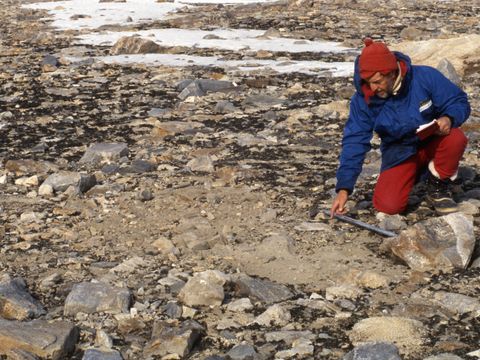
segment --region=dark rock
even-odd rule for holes
[[[196,341],[201,337],[205,330],[199,323],[193,320],[187,320],[180,325],[180,327],[174,327],[163,322],[155,322],[152,334],[152,339],[146,346],[144,352],[144,356],[153,356],[155,355],[164,356],[168,354],[176,354],[181,357],[184,357],[188,355]]]
[[[253,278],[245,274],[234,274],[232,278],[237,296],[247,296],[257,300],[259,300],[267,304],[284,301],[290,299],[294,296],[294,293],[288,289],[285,285],[277,284],[269,280]]]
[[[22,278],[12,279],[7,273],[0,278],[0,316],[6,319],[10,319],[23,320],[40,316],[46,313],[42,305],[29,294],[26,290],[26,285]]]
[[[241,344],[234,346],[227,354],[228,357],[233,360],[253,360],[258,358],[258,355],[254,347],[248,344]]]
[[[120,353],[116,351],[103,351],[96,349],[87,349],[84,354],[84,355],[81,360],[121,360],[123,359]]]
[[[88,313],[102,312],[113,313],[125,313],[129,311],[129,309],[131,298],[131,294],[128,289],[120,288],[116,288],[104,283],[85,283],[76,284],[65,300],[64,311],[64,315],[75,315],[79,312]]]
[[[356,347],[354,349],[344,356],[343,360],[402,360],[399,354],[396,346],[390,343],[375,343],[371,344],[368,344]]]
[[[74,325],[67,322],[49,322],[41,320],[34,320],[30,322],[23,322],[11,321],[0,319],[0,354],[7,354],[13,350],[24,350],[42,358],[47,358],[55,360],[65,358],[73,350],[78,339],[78,330]]]

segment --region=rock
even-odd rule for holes
[[[343,284],[343,285],[327,287],[325,291],[326,293],[325,298],[330,301],[338,298],[349,299],[356,299],[362,295],[363,295],[363,291],[359,288],[355,286]]]
[[[265,334],[265,340],[268,342],[277,342],[282,341],[288,345],[292,345],[294,341],[301,339],[305,339],[311,341],[315,340],[316,337],[317,336],[310,331],[306,330],[307,331],[279,331],[269,332]]]
[[[266,95],[253,95],[246,98],[243,103],[244,105],[257,107],[264,108],[268,108],[278,106],[284,104],[286,101],[283,99],[278,98]]]
[[[51,175],[42,183],[41,187],[50,187],[53,191],[58,192],[63,192],[67,190],[70,186],[74,187],[77,192],[83,193],[87,191],[91,188],[96,185],[96,180],[95,175],[84,174],[76,172],[64,171],[59,172]],[[42,190],[39,189],[39,193],[44,193],[46,192],[45,188]]]
[[[238,108],[234,106],[231,102],[224,100],[217,102],[216,106],[215,104],[214,112],[222,114],[231,113],[238,111]]]
[[[110,55],[131,54],[138,54],[159,53],[163,52],[163,48],[156,43],[150,40],[144,39],[134,35],[135,36],[126,36],[122,37],[114,44],[110,50]]]
[[[237,296],[248,296],[254,300],[258,300],[268,304],[272,303],[281,302],[290,299],[294,296],[294,293],[288,289],[285,285],[277,284],[269,280],[253,278],[245,274],[236,274],[231,276],[234,283]]]
[[[425,360],[463,360],[463,358],[451,353],[445,353],[441,354],[430,356],[424,359]]]
[[[343,360],[402,360],[398,352],[398,349],[394,344],[381,342],[377,343],[368,344],[356,347],[351,351],[343,357]]]
[[[129,309],[131,298],[131,294],[128,289],[116,288],[104,283],[95,283],[84,282],[75,285],[65,300],[64,311],[64,315],[75,315],[80,312],[87,314],[101,312],[105,312],[114,314],[119,313],[125,313],[129,311]]]
[[[156,355],[160,356],[164,356],[168,354],[175,354],[181,357],[184,357],[188,355],[196,341],[201,337],[205,330],[200,324],[193,320],[187,320],[180,325],[180,327],[174,327],[162,322],[155,322],[152,334],[152,340],[145,345],[144,356],[152,356]]]
[[[408,229],[401,232],[399,236],[386,240],[385,245],[397,256],[407,263],[410,268],[419,271],[427,271],[435,269],[450,271],[454,268],[466,268],[470,261],[473,251],[475,243],[475,237],[473,231],[473,224],[472,219],[461,213],[454,213],[444,216],[430,219],[414,225]]]
[[[95,165],[113,162],[129,154],[129,150],[126,143],[95,143],[90,146],[79,161],[79,163],[84,164],[90,164]]]
[[[410,26],[409,26],[405,28],[400,32],[400,37],[405,40],[420,40],[420,39],[422,35],[422,31],[414,27]]]
[[[163,307],[163,311],[169,318],[176,319],[182,317],[183,311],[182,307],[180,306],[175,302],[170,301]]]
[[[58,59],[55,57],[51,55],[47,55],[43,58],[42,63],[42,71],[45,72],[52,72],[56,70],[59,65]]]
[[[263,313],[258,316],[254,321],[254,323],[264,326],[283,326],[289,323],[291,319],[291,315],[289,311],[285,310],[280,304],[276,304],[271,306]]]
[[[221,305],[224,299],[224,291],[223,286],[225,283],[225,279],[215,276],[210,276],[212,272],[196,273],[195,276],[189,279],[178,295],[179,299],[188,306],[217,306]]]
[[[258,355],[254,347],[248,344],[244,343],[237,345],[228,351],[227,355],[230,359],[235,360],[254,360],[258,358]]]
[[[143,202],[150,201],[154,199],[154,196],[151,190],[149,189],[144,189],[138,192],[137,191],[136,198],[139,200]]]
[[[364,319],[356,323],[349,334],[349,338],[355,346],[362,345],[369,342],[385,342],[392,343],[399,347],[403,352],[408,353],[417,351],[425,342],[427,333],[422,323],[419,321],[401,317],[387,317],[373,317]]]
[[[246,312],[244,311],[249,310],[253,309],[253,306],[249,298],[243,298],[242,299],[238,299],[233,301],[227,305],[227,310],[234,312]]]
[[[378,212],[376,216],[377,220],[379,220],[379,222],[378,226],[383,229],[396,232],[394,231],[402,230],[407,228],[407,225],[403,216],[397,214],[395,215],[391,215],[380,212]]]
[[[275,358],[280,359],[294,358],[296,359],[309,358],[313,356],[314,352],[314,346],[310,340],[302,338],[294,340],[292,344],[292,348],[289,350],[280,351],[275,354]]]
[[[78,339],[78,329],[72,324],[64,321],[50,322],[42,320],[35,320],[28,322],[23,322],[11,321],[0,319],[0,354],[6,354],[10,351],[15,350],[24,350],[42,358],[47,358],[55,360],[64,358],[73,350]]]
[[[455,69],[455,68],[448,59],[444,58],[438,63],[437,68],[441,73],[451,81],[457,85],[457,86],[462,87],[462,82],[460,77]]]
[[[113,346],[113,341],[112,339],[105,331],[101,330],[97,330],[96,332],[95,341],[95,345],[98,347],[105,349],[111,349]]]
[[[206,155],[208,156],[203,156],[197,157],[189,161],[186,166],[192,171],[197,172],[204,172],[211,173],[215,171],[214,167],[213,162],[210,156]]]
[[[7,355],[7,359],[10,360],[39,360],[39,357],[38,357],[30,352],[23,350],[19,349],[15,349],[13,350],[8,352]]]
[[[0,279],[0,316],[6,319],[14,320],[23,320],[37,317],[45,314],[46,312],[41,304],[30,295],[26,290],[26,285],[23,279],[19,278],[13,279],[7,274],[3,274]]]
[[[55,172],[59,170],[58,166],[52,163],[44,161],[36,161],[28,159],[26,160],[8,160],[5,164],[5,169],[10,172],[14,173],[18,176],[27,175],[41,175],[46,174],[50,172]]]
[[[439,59],[447,58],[455,68],[462,75],[469,61],[474,59],[479,56],[480,48],[480,35],[476,34],[469,34],[461,36],[444,39],[439,38],[422,41],[405,41],[399,44],[390,46],[390,49],[402,52],[409,55],[412,59],[413,63],[427,65],[434,67],[437,65]]]
[[[236,87],[236,85],[228,81],[213,80],[207,79],[199,79],[197,80],[187,80],[180,83],[177,87],[180,92],[178,96],[181,100],[185,100],[189,97],[196,96],[204,96],[210,92],[226,92],[234,90]]]
[[[476,316],[480,316],[480,301],[476,298],[456,293],[446,292],[442,291],[438,291],[433,294],[433,301],[437,304],[453,313],[462,315],[464,314],[473,312]]]
[[[118,351],[104,351],[96,349],[87,349],[84,354],[84,355],[81,360],[121,360],[123,359],[121,355]]]

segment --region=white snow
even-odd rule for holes
[[[163,46],[178,46],[221,49],[231,51],[249,50],[254,51],[264,50],[268,51],[293,53],[304,52],[338,53],[348,49],[335,42],[301,40],[290,38],[278,38],[264,36],[265,31],[240,29],[217,29],[209,31],[194,29],[153,29],[135,32],[120,31],[116,32],[98,32],[98,28],[107,25],[121,25],[152,22],[164,19],[170,14],[183,7],[202,3],[212,3],[233,4],[272,1],[268,0],[177,0],[173,2],[158,2],[154,0],[127,0],[123,2],[101,2],[97,0],[71,0],[36,3],[24,6],[30,8],[48,10],[53,19],[52,26],[60,30],[81,30],[82,34],[78,36],[77,43],[83,44],[112,46],[120,37],[136,35],[152,40]],[[195,65],[202,66],[217,66],[240,71],[261,71],[269,69],[279,72],[299,72],[311,74],[331,74],[335,76],[350,76],[353,72],[353,62],[337,63],[317,61],[249,60],[224,61],[216,57],[210,57],[163,54],[147,54],[143,55],[129,55],[100,57],[103,62],[132,63],[142,63],[154,65],[185,66]]]
[[[296,72],[308,74],[339,76],[350,76],[353,72],[353,62],[333,62],[311,61],[286,61],[264,60],[250,59],[252,60],[223,60],[217,57],[163,54],[136,54],[132,55],[122,55],[99,57],[95,59],[108,63],[114,63],[123,65],[140,63],[148,65],[162,65],[176,67],[199,66],[215,66],[224,68],[230,71],[259,72],[270,69],[280,73],[287,73]],[[71,57],[67,59],[73,62],[81,60],[80,58]]]
[[[52,25],[56,28],[61,30],[74,29],[94,29],[106,25],[137,23],[147,22],[163,18],[169,13],[174,11],[182,6],[182,3],[157,2],[154,0],[129,0],[123,3],[111,2],[104,2],[100,3],[99,0],[74,0],[70,1],[62,1],[35,3],[24,6],[27,8],[48,10],[54,19]]]
[[[93,33],[80,36],[80,43],[94,45],[112,45],[119,39],[124,36],[128,36],[137,35],[155,42],[164,46],[182,46],[202,48],[216,48],[234,51],[245,49],[254,50],[280,51],[293,53],[298,52],[340,52],[349,49],[334,42],[301,40],[290,38],[271,38],[263,37],[264,31],[239,29],[218,29],[210,31],[199,30],[177,29],[169,28],[171,29],[155,29],[133,32],[117,32]],[[219,37],[217,39],[205,39],[207,35]]]

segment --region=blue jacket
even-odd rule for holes
[[[362,91],[362,80],[359,75],[358,56],[355,62],[354,81],[356,92],[351,99],[350,114],[344,129],[339,167],[337,171],[337,181],[336,190],[345,189],[351,193],[360,174],[365,156],[371,147],[370,143],[374,130],[381,139],[381,146],[382,160],[381,171],[394,167],[416,153],[420,142],[416,134],[416,129],[420,126],[444,115],[449,116],[452,120],[452,127],[459,127],[468,117],[470,113],[470,106],[466,94],[437,70],[431,67],[412,65],[409,57],[399,52],[394,52],[397,59],[404,62],[407,66],[407,72],[403,80],[401,88],[397,95],[384,99],[372,95],[367,104]]]

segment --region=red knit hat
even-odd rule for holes
[[[366,38],[364,41],[365,46],[360,56],[359,60],[360,76],[362,79],[366,79],[378,72],[385,74],[398,69],[396,57],[388,48],[385,43],[379,42],[375,42],[370,38]]]

